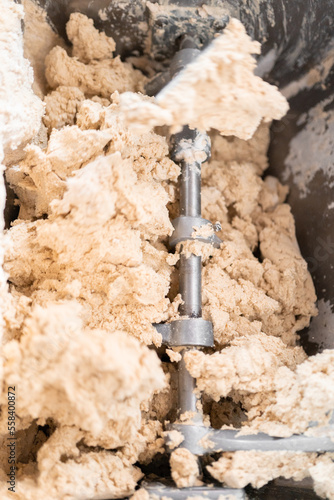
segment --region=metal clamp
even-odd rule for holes
[[[199,317],[200,318],[193,318],[177,320],[170,323],[154,324],[155,329],[162,335],[162,343],[169,346],[179,347],[184,346],[213,347],[214,341],[212,323]]]
[[[209,224],[211,225],[210,221],[200,217],[188,216],[180,216],[172,221],[173,227],[174,225],[174,230],[169,240],[169,245],[171,249],[175,249],[176,245],[181,242],[187,240],[200,241],[206,243],[212,244],[216,248],[220,248],[221,240],[215,233],[207,237],[199,236],[193,236],[194,231],[194,227],[201,228]]]

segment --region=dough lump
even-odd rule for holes
[[[157,96],[155,101],[141,100],[140,96],[125,94],[122,99],[125,113],[130,121],[141,127],[166,124],[173,126],[173,131],[180,130],[184,124],[202,130],[217,129],[222,135],[235,136],[246,140],[251,138],[262,120],[267,123],[273,119],[280,119],[288,110],[287,102],[277,89],[253,74],[257,62],[251,55],[260,53],[260,44],[250,39],[240,21],[232,18],[223,33],[218,37],[190,64],[177,75]]]

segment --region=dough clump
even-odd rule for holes
[[[182,447],[172,452],[170,460],[171,472],[172,477],[177,487],[182,488],[195,486],[199,473],[198,459],[190,451]]]
[[[45,60],[47,82],[52,89],[62,86],[76,87],[88,97],[97,96],[109,98],[112,93],[116,91],[122,92],[127,91],[141,91],[145,82],[145,78],[140,71],[136,70],[128,63],[123,63],[118,56],[113,59],[112,54],[115,49],[115,43],[113,39],[107,37],[104,33],[100,33],[94,28],[92,20],[79,13],[72,13],[66,28],[68,37],[73,45],[71,57],[64,48],[57,46],[50,51]]]
[[[239,451],[232,453],[224,453],[222,457],[208,468],[214,478],[234,488],[241,488],[250,483],[254,488],[259,488],[268,482],[268,478],[273,479],[279,477],[300,481],[305,478],[311,476],[314,481],[315,491],[326,498],[332,498],[332,496],[324,496],[324,488],[320,485],[324,478],[323,476],[319,484],[318,479],[323,474],[330,474],[333,469],[333,454],[328,454],[318,457],[316,453],[270,452]],[[330,479],[326,484],[333,483]],[[330,487],[327,492],[331,493]]]
[[[119,115],[119,93],[110,94],[116,87],[134,90],[145,78],[130,66],[110,59],[113,43],[107,39],[108,53],[104,52],[98,62],[103,72],[103,65],[117,67],[122,84],[107,90],[102,78],[88,101],[79,86],[59,85],[45,97],[46,111],[44,122],[48,128],[47,144],[29,144],[22,162],[9,164],[6,174],[18,197],[20,206],[19,216],[5,236],[5,268],[10,285],[8,294],[4,283],[6,306],[4,313],[3,386],[20,386],[20,395],[17,399],[18,467],[18,487],[16,493],[19,499],[90,498],[99,494],[122,497],[132,494],[142,473],[133,463],[146,463],[163,450],[162,425],[150,410],[152,396],[166,389],[167,377],[155,352],[147,348],[144,344],[161,343],[160,336],[152,326],[153,316],[161,323],[175,313],[175,307],[167,297],[175,257],[169,255],[161,239],[171,234],[172,228],[166,205],[174,196],[167,184],[177,181],[180,168],[169,159],[166,139],[152,132],[141,136],[130,133]],[[7,417],[3,411],[0,423],[2,448],[1,461],[1,498],[7,498],[6,462]],[[66,61],[75,65],[77,58],[59,46]],[[73,37],[73,41],[83,53],[82,40]],[[90,64],[80,63],[83,72],[91,70]],[[43,109],[41,101],[30,91],[32,99]],[[82,17],[85,29],[96,29]],[[87,57],[98,57],[86,48]],[[0,403],[5,404],[6,392]]]
[[[195,61],[187,65],[157,96],[155,100],[142,99],[137,95],[125,94],[122,98],[124,112],[131,123],[143,128],[166,124],[172,126],[172,131],[176,132],[185,125],[202,130],[216,129],[224,136],[235,136],[246,140],[251,138],[262,120],[269,123],[272,119],[280,119],[288,110],[287,102],[277,89],[253,74],[257,62],[251,55],[260,53],[260,43],[251,40],[240,21],[232,18],[222,34],[213,40],[209,47],[198,56]]]
[[[23,7],[9,0],[2,0],[0,8],[0,24],[1,28],[0,49],[1,71],[0,100],[1,109],[0,128],[0,161],[2,162],[4,155],[16,148],[22,143],[29,141],[38,131],[43,110],[43,105],[39,98],[32,92],[33,73],[28,61],[23,57],[23,37],[21,29],[21,22],[24,17]]]

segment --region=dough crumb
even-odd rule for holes
[[[148,492],[148,491],[143,488],[139,488],[141,489],[136,490],[134,494],[130,497],[130,500],[150,500],[150,496]]]
[[[182,488],[195,486],[199,476],[199,468],[196,455],[194,455],[188,450],[184,448],[178,448],[172,452],[170,460],[171,472],[172,477],[176,484],[177,488]]]
[[[169,357],[172,362],[179,362],[182,358],[181,354],[180,353],[175,351],[171,349],[166,349],[166,353],[167,353]]]
[[[170,449],[174,449],[178,447],[184,440],[184,437],[182,433],[176,430],[171,430],[169,431],[165,431],[164,435],[167,439],[167,444]]]
[[[69,20],[66,25],[66,32],[69,39],[72,43],[72,56],[78,58],[81,62],[86,63],[96,60],[112,59],[116,46],[115,42],[112,38],[107,36],[103,31],[99,32],[94,26],[93,19],[89,18],[83,14],[79,13],[72,13]]]

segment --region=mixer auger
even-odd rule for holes
[[[295,435],[288,438],[277,438],[261,433],[253,435],[238,436],[239,431],[230,429],[222,430],[213,429],[204,425],[196,394],[194,392],[196,381],[187,371],[184,360],[184,353],[190,349],[199,349],[213,346],[214,342],[212,322],[202,319],[201,287],[201,256],[181,254],[179,268],[179,289],[183,302],[180,307],[181,319],[165,324],[153,325],[162,336],[162,342],[167,346],[180,348],[182,357],[178,365],[178,415],[186,414],[190,416],[185,422],[179,421],[168,425],[168,430],[178,430],[184,438],[180,446],[199,456],[212,453],[243,450],[266,451],[321,452],[334,451],[334,428],[326,429],[322,435],[313,436]],[[210,159],[210,140],[208,135],[185,126],[182,131],[171,137],[171,158],[182,167],[179,181],[180,203],[180,216],[173,220],[174,231],[169,241],[169,247],[172,252],[176,245],[188,240],[199,241],[219,248],[221,241],[214,233],[207,237],[194,234],[194,228],[202,228],[208,224],[215,229],[211,222],[201,217],[201,164]],[[196,41],[184,36],[185,43],[180,45],[180,49],[171,62],[172,76],[198,55],[199,51],[196,47]],[[191,495],[203,495],[203,487],[186,488],[182,490],[164,485],[154,485],[146,484],[149,493],[161,496],[170,496],[174,498],[186,498]],[[238,499],[244,498],[244,491],[227,488],[204,488],[207,498],[228,497],[232,494]],[[172,441],[166,432],[166,449]],[[202,444],[209,443],[208,447]]]

